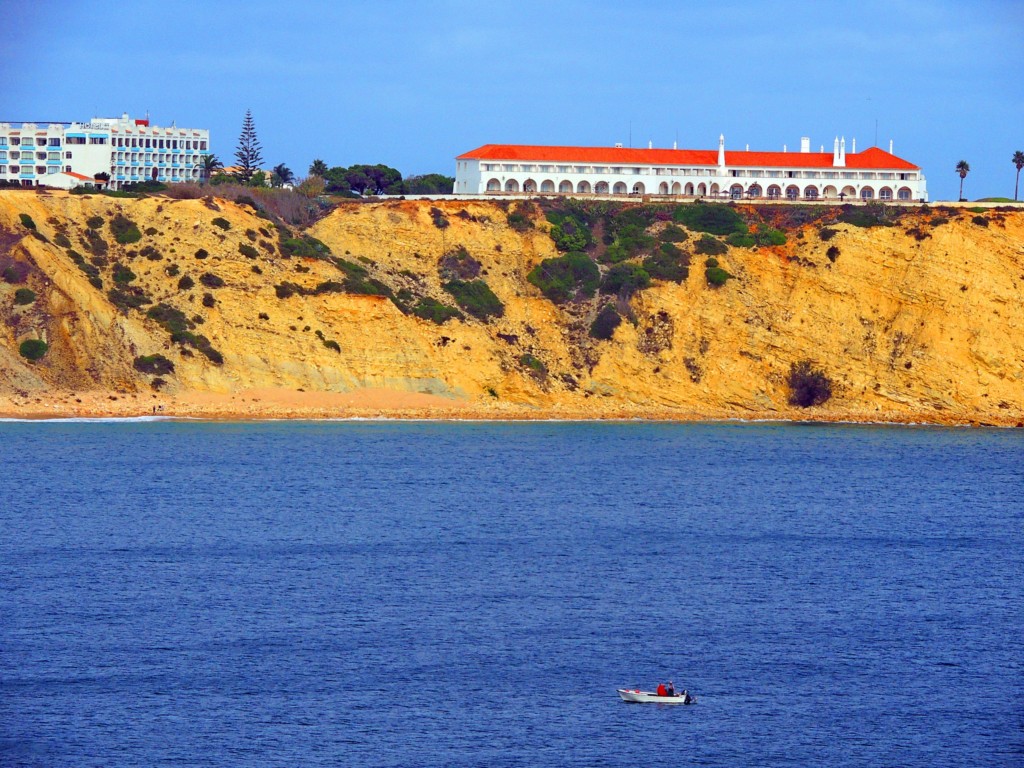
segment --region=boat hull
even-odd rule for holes
[[[694,701],[693,697],[680,694],[673,696],[661,696],[654,692],[644,691],[637,689],[616,689],[622,700],[631,703],[656,703],[670,705],[679,705],[690,704]]]

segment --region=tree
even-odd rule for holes
[[[247,110],[235,155],[238,162],[238,170],[235,175],[244,183],[248,183],[264,161],[261,154],[262,147],[258,139],[251,111]]]
[[[960,189],[959,199],[963,201],[963,182],[970,170],[970,167],[967,161],[962,160],[957,163],[955,170],[961,178]]]
[[[1012,161],[1016,168],[1017,172],[1016,176],[1014,200],[1018,201],[1018,196],[1019,178],[1021,170],[1024,169],[1024,152],[1017,150],[1013,156]]]
[[[324,178],[328,170],[328,167],[324,161],[320,159],[315,159],[309,167],[308,172],[309,176],[316,176]]]
[[[286,165],[282,163],[273,168],[271,177],[272,181],[272,186],[276,187],[280,187],[294,182],[295,178],[294,174]]]
[[[208,180],[218,171],[223,169],[223,164],[215,154],[205,154],[200,156],[200,160],[198,166],[200,170],[200,175],[201,179]]]

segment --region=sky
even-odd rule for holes
[[[954,169],[960,159],[972,166],[963,189],[966,198],[1014,195],[1013,151],[1024,150],[1024,2],[1014,0],[672,1],[471,0],[328,2],[131,0],[0,0],[6,33],[0,64],[0,121],[85,121],[94,116],[149,115],[154,124],[210,128],[212,151],[231,165],[245,112],[251,108],[267,168],[284,162],[301,178],[316,157],[332,166],[382,162],[408,175],[436,172],[454,176],[456,156],[484,144],[614,145],[715,149],[722,133],[728,149],[798,150],[801,135],[829,151],[837,134],[862,150],[875,143],[924,168],[932,200],[956,199],[960,180]]]

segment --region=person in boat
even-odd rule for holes
[[[656,692],[658,696],[668,696],[666,685],[663,683],[659,683]]]
[[[688,690],[684,689],[682,693],[683,703],[686,704],[690,703],[692,700],[689,694],[688,695]]]
[[[677,695],[675,690],[673,681],[669,680],[667,687],[667,695],[673,697]]]

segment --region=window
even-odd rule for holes
[[[48,138],[48,145],[52,147],[61,147],[61,142],[60,138]]]
[[[19,146],[20,144],[20,138],[18,137],[11,137],[10,142],[12,146]]]
[[[55,174],[59,171],[59,167],[55,166],[51,166],[47,168],[47,175],[51,175]]]
[[[0,151],[0,162],[5,162],[7,159],[7,152],[5,151]]]
[[[69,173],[72,172],[72,166],[70,165],[66,165],[64,169],[65,171]]]
[[[65,154],[65,159],[72,159],[72,152],[70,151],[66,151]]]
[[[107,143],[107,137],[94,137],[89,137],[89,144],[94,145],[102,145]]]
[[[7,146],[8,144],[8,140],[6,136],[0,136],[0,146]]]
[[[83,145],[87,143],[85,137],[67,137],[66,140],[66,144],[71,145]]]
[[[60,151],[47,152],[47,160],[60,160]]]
[[[200,142],[200,150],[206,150],[207,148],[207,143],[205,140]]]
[[[47,141],[46,138],[37,138],[36,143],[37,146],[43,147],[47,145]]]
[[[20,157],[20,152],[18,151],[11,151],[10,156],[11,160],[18,160]]]

